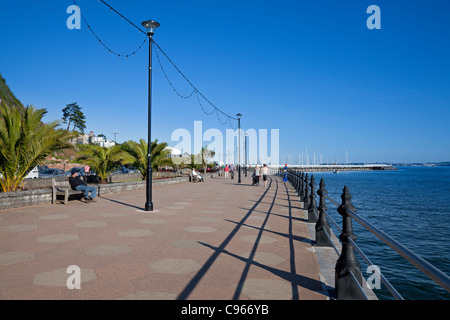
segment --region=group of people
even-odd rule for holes
[[[234,174],[236,169],[234,165],[232,164],[230,165],[225,165],[224,168],[224,177],[226,178],[231,177],[231,179],[234,179]]]
[[[261,175],[262,175],[264,184],[264,187],[267,187],[267,178],[269,173],[269,169],[267,165],[265,164],[261,167],[260,168],[257,164],[255,167],[255,170],[252,175],[252,179],[253,179],[252,185],[259,186],[259,183]]]
[[[269,174],[269,170],[268,165],[264,164],[261,166],[256,165],[252,177],[253,180],[252,185],[256,185],[257,187],[259,184],[261,175],[264,183],[264,186],[267,187],[267,178]],[[224,177],[226,178],[231,177],[231,179],[234,179],[234,174],[236,170],[236,167],[232,164],[230,165],[225,165],[223,169],[224,169]]]

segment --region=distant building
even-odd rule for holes
[[[171,147],[167,146],[164,150],[169,150],[170,152],[171,153],[167,156],[172,158],[175,157],[182,157],[182,155],[181,150]]]
[[[108,148],[113,146],[116,144],[115,142],[110,140],[106,140],[103,136],[94,136],[92,137],[91,138],[91,143],[99,145],[102,147],[106,147]]]
[[[116,144],[115,142],[110,140],[106,140],[103,136],[95,136],[94,132],[92,131],[91,130],[89,134],[79,135],[78,137],[74,138],[69,142],[74,145],[77,144],[88,144],[90,143],[98,145],[102,147],[106,147],[108,148],[113,146]]]

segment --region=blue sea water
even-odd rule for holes
[[[346,184],[352,196],[352,203],[357,209],[358,214],[448,275],[450,275],[450,167],[400,167],[396,171],[341,171],[338,175],[331,172],[321,172],[313,173],[318,187],[321,178],[324,178],[329,196],[340,203],[343,188]],[[375,265],[379,266],[382,273],[403,297],[408,300],[450,300],[450,294],[358,223],[353,221],[354,232],[357,237],[356,243]],[[338,224],[342,226],[342,218],[336,211],[336,206],[327,201],[328,212]],[[382,283],[381,288],[374,290],[380,300],[394,299]],[[367,264],[360,258],[363,276],[367,279],[372,273],[366,273]],[[334,232],[337,236],[341,233],[330,223]]]

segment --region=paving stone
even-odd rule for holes
[[[15,225],[0,227],[0,231],[7,232],[21,232],[35,230],[39,227],[36,225],[22,224],[18,224],[20,225]]]
[[[171,242],[171,243],[174,247],[181,248],[191,249],[194,248],[202,248],[205,246],[201,244],[199,240],[187,239],[179,239],[181,240],[176,240]]]
[[[99,245],[101,246],[97,246],[86,249],[86,254],[91,255],[103,255],[105,256],[118,255],[130,252],[133,250],[128,246],[126,245]]]
[[[102,221],[83,221],[85,222],[80,222],[75,224],[75,227],[86,228],[97,228],[104,227],[108,224],[106,222]]]
[[[137,220],[141,223],[148,224],[163,224],[169,222],[165,219],[152,218],[148,218],[146,219]]]
[[[239,238],[249,243],[255,243],[258,239],[259,243],[273,243],[277,241],[277,239],[267,236],[260,236],[260,237],[257,235],[247,235]]]
[[[262,300],[292,300],[292,288],[291,284],[287,282],[282,280],[270,279],[246,279],[243,286],[242,291],[247,296],[251,299]]]
[[[54,215],[50,215],[40,216],[39,219],[42,220],[54,220],[65,219],[70,217],[70,215],[56,214]]]
[[[263,265],[274,266],[275,266],[282,262],[286,260],[286,259],[274,253],[268,252],[263,252],[257,251],[253,256],[253,260]],[[248,252],[241,255],[244,257],[250,257],[250,252]]]
[[[205,226],[188,226],[190,227],[185,227],[184,229],[189,232],[194,233],[208,233],[217,231],[217,229],[211,227]]]
[[[4,253],[0,253],[0,265],[5,266],[11,265],[23,262],[29,262],[35,260],[35,254],[33,253],[19,252],[2,252]]]
[[[53,235],[42,236],[37,238],[37,241],[40,242],[59,243],[61,243],[69,241],[78,240],[79,238],[80,237],[76,234],[51,234]]]
[[[73,274],[71,273],[67,273],[67,268],[62,268],[40,273],[35,275],[33,283],[35,285],[42,286],[63,287],[67,287],[67,282],[68,278]],[[97,275],[93,269],[86,269],[80,268],[80,282],[83,283],[97,279]]]
[[[149,236],[155,234],[152,231],[144,229],[134,229],[132,230],[123,230],[116,233],[120,236],[118,237],[144,237]]]
[[[196,271],[201,268],[201,265],[197,262],[193,260],[189,259],[167,258],[166,259],[162,259],[155,262],[149,263],[149,267],[154,271],[158,273],[179,274],[188,274]]]

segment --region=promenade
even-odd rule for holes
[[[185,183],[153,188],[154,212],[144,212],[145,189],[104,195],[95,203],[86,204],[77,200],[71,200],[68,205],[59,204],[17,208],[0,211],[0,299],[145,299],[266,300],[325,300],[329,298],[321,279],[319,267],[305,220],[305,215],[291,186],[278,177],[271,176],[266,187],[262,184],[258,187],[251,186],[251,177],[242,175],[242,184],[237,184],[237,175],[234,180],[207,176],[207,183]],[[66,283],[69,276],[67,269],[71,264],[81,268],[81,288],[69,290]]]

